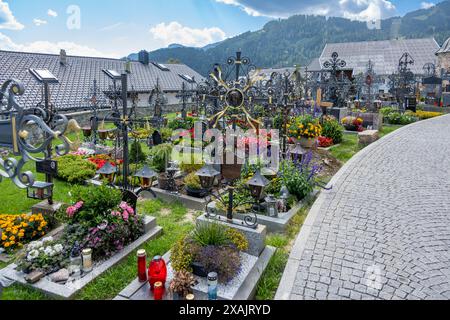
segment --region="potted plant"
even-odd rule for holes
[[[196,285],[197,281],[195,280],[194,275],[190,272],[183,270],[176,272],[169,286],[169,290],[172,294],[174,300],[178,300],[183,299],[189,294],[193,293],[192,287]]]
[[[322,127],[319,120],[310,115],[305,115],[293,118],[289,124],[287,125],[289,138],[290,137],[295,143],[299,143],[303,148],[312,148],[317,142],[317,138],[321,135],[322,131]]]
[[[173,146],[168,143],[156,146],[151,149],[150,154],[152,158],[152,166],[155,171],[159,173],[158,178],[158,182],[159,188],[164,190],[168,188],[168,184],[169,180],[166,171],[167,165],[170,159],[172,151]]]
[[[364,130],[363,126],[363,122],[364,122],[362,118],[352,117],[351,116],[343,118],[341,122],[345,129],[349,131],[356,131],[360,132]]]
[[[206,196],[207,194],[206,190],[203,189],[201,185],[200,178],[195,174],[197,173],[193,172],[189,174],[184,178],[185,187],[187,195],[198,198],[202,198]]]
[[[171,262],[172,266],[175,271],[188,271],[200,277],[206,277],[209,272],[217,272],[219,275],[219,282],[224,283],[228,283],[238,274],[242,264],[240,253],[248,249],[248,241],[243,234],[235,229],[212,223],[199,224],[194,232],[186,237],[179,240],[172,249]]]

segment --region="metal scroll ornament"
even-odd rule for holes
[[[33,185],[35,180],[31,171],[22,172],[24,165],[30,160],[37,162],[41,162],[51,157],[49,153],[50,148],[54,139],[60,140],[62,144],[57,146],[55,150],[58,155],[63,155],[69,153],[71,142],[64,135],[70,123],[65,115],[55,114],[38,106],[32,108],[26,109],[18,103],[17,98],[25,93],[25,89],[23,84],[15,80],[8,80],[0,87],[0,108],[2,117],[0,121],[0,146],[12,149],[15,158],[0,158],[0,181],[4,178],[8,178],[12,180],[14,184],[20,188],[26,188]],[[43,133],[43,139],[35,145],[30,136],[30,126]],[[43,153],[45,157],[41,158],[36,155]]]

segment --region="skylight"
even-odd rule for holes
[[[103,71],[109,78],[113,80],[117,80],[121,78],[121,74],[115,70],[110,70],[104,69]]]
[[[160,63],[154,62],[151,63],[156,66],[158,68],[163,71],[170,71],[170,69],[165,65]]]
[[[195,80],[192,76],[184,74],[179,74],[179,76],[183,79],[188,82],[193,83],[195,82]]]
[[[45,69],[29,69],[30,73],[40,82],[52,83],[56,83],[60,82],[58,80],[49,70]]]

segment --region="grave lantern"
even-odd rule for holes
[[[202,188],[206,190],[210,190],[213,187],[215,178],[219,175],[220,175],[220,172],[214,169],[214,168],[211,164],[207,164],[201,169],[196,173],[200,180]]]
[[[27,188],[27,197],[31,199],[42,200],[49,199],[52,197],[53,193],[53,183],[43,182],[36,181],[34,184]]]
[[[140,182],[140,186],[142,189],[146,189],[151,187],[154,180],[157,176],[157,175],[154,170],[152,170],[149,166],[145,165],[141,170],[137,171],[134,177],[139,178]]]
[[[271,217],[278,217],[278,200],[272,195],[268,195],[265,199],[266,207],[266,211],[268,216]]]
[[[308,153],[300,144],[296,144],[290,151],[292,161],[301,161],[306,154]]]
[[[117,168],[115,167],[108,161],[109,162],[106,162],[104,166],[96,172],[96,173],[100,175],[102,179],[106,179],[109,183],[113,183],[115,176],[115,175],[117,172]]]
[[[269,184],[269,180],[263,176],[262,177],[261,172],[262,171],[258,170],[257,171],[253,177],[246,183],[249,187],[252,197],[257,201],[261,200],[261,198],[263,194],[264,188],[268,186]]]

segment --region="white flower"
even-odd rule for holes
[[[30,251],[41,248],[43,245],[43,243],[39,241],[35,241],[31,242],[28,246],[28,250]]]
[[[63,246],[60,244],[56,244],[53,248],[56,253],[61,253],[63,250]]]
[[[50,242],[54,241],[53,237],[49,236],[50,237],[46,237],[42,239],[42,243],[45,244],[49,242]]]
[[[33,250],[28,254],[27,259],[28,261],[32,261],[36,259],[39,255],[39,251],[35,250]]]
[[[50,247],[46,247],[44,250],[44,254],[50,257],[53,257],[56,253],[53,249],[53,248],[49,246]]]

